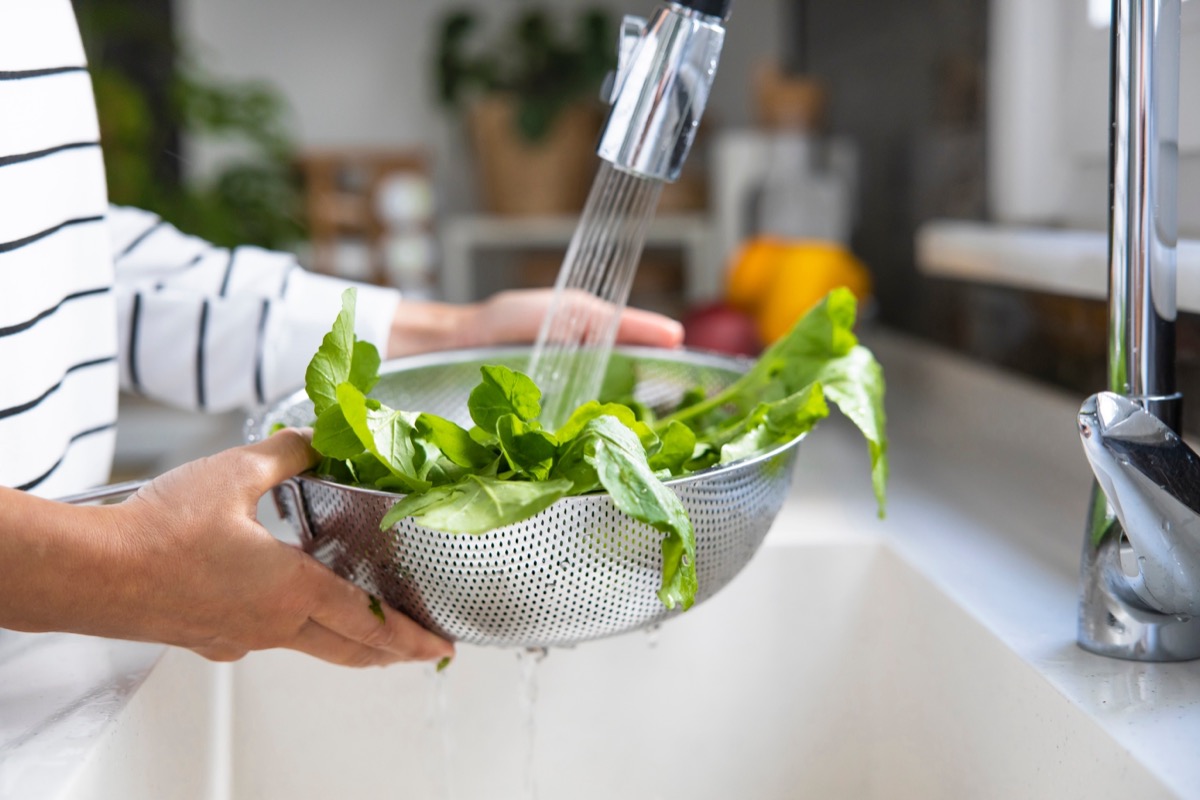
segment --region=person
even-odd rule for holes
[[[91,84],[70,0],[0,0],[0,184],[0,568],[0,627],[24,631],[63,631],[178,645],[215,660],[233,660],[252,650],[284,646],[339,664],[361,666],[449,657],[454,647],[391,608],[378,620],[365,593],[299,550],[274,538],[255,518],[258,501],[271,487],[316,463],[307,432],[287,429],[261,442],[216,453],[163,474],[122,503],[105,506],[74,506],[50,499],[106,482],[114,453],[118,388],[197,411],[217,411],[264,402],[302,383],[305,366],[337,313],[344,281],[309,273],[290,256],[250,247],[223,249],[182,233],[149,212],[108,206]],[[509,291],[469,305],[405,302],[391,289],[360,286],[356,333],[389,357],[440,349],[532,340],[551,298],[550,290]],[[619,340],[654,346],[680,345],[682,328],[663,316],[630,310],[621,319]]]

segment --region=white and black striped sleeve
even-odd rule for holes
[[[109,229],[116,270],[122,388],[181,407],[209,411],[227,410],[266,402],[302,385],[305,368],[340,309],[342,291],[350,285],[358,285],[357,336],[376,345],[383,355],[399,299],[399,292],[316,275],[301,268],[293,256],[254,247],[220,248],[183,233],[146,211],[110,206]]]

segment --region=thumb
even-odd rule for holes
[[[286,479],[294,476],[316,464],[320,459],[320,454],[311,447],[312,429],[284,428],[257,443],[237,448],[233,452],[242,451],[240,463],[245,465],[247,474],[243,485],[256,491],[259,496]]]

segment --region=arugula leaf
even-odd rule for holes
[[[346,420],[342,408],[338,405],[332,405],[325,409],[318,417],[313,426],[312,446],[322,455],[339,460],[349,460],[364,452],[365,446]]]
[[[477,442],[468,431],[451,421],[429,413],[421,413],[417,418],[416,426],[419,437],[437,447],[448,460],[462,467],[478,469],[486,468],[496,460],[494,452],[488,447]]]
[[[509,481],[471,474],[452,485],[435,487],[423,492],[410,494],[391,508],[381,522],[380,529],[386,531],[402,519],[411,516],[427,527],[452,533],[479,534],[521,521],[545,509],[570,491],[572,484],[566,480],[550,480],[537,482]]]
[[[780,400],[816,382],[820,383],[826,396],[860,429],[867,441],[872,463],[872,480],[881,518],[884,513],[888,468],[883,401],[884,389],[882,371],[870,351],[859,345],[853,329],[856,318],[856,299],[848,289],[840,288],[832,291],[797,322],[790,332],[766,350],[749,371],[732,384],[708,399],[677,411],[657,423],[660,429],[672,420],[681,422],[708,421],[709,415],[725,407],[735,408],[740,416],[751,414],[758,403]]]
[[[367,450],[386,466],[405,491],[422,491],[432,486],[422,475],[421,467],[424,461],[424,454],[414,442],[416,414],[388,409],[377,401],[367,398],[355,387],[348,382],[337,386],[336,397],[347,422]]]
[[[636,411],[627,406],[616,403],[600,403],[596,401],[588,401],[578,407],[559,430],[555,434],[559,442],[565,442],[577,436],[587,422],[602,416],[613,416],[636,434],[648,454],[656,452],[660,446],[659,437],[649,425],[642,421]]]
[[[719,463],[727,463],[761,453],[792,441],[797,437],[808,432],[822,419],[828,416],[829,410],[824,398],[821,385],[814,383],[794,394],[775,402],[761,404],[735,428],[726,434],[725,441],[721,443]]]
[[[351,471],[356,483],[377,487],[392,476],[391,470],[372,453],[365,451],[344,462]]]
[[[541,391],[528,376],[503,366],[481,366],[482,381],[471,393],[468,400],[468,409],[473,421],[487,433],[495,435],[497,420],[506,414],[514,414],[524,422],[535,420],[540,414]]]
[[[560,441],[566,441],[576,437],[588,422],[602,416],[613,416],[628,427],[632,428],[638,421],[634,412],[627,406],[615,403],[601,403],[597,401],[588,401],[575,409],[565,423],[555,432]]]
[[[885,513],[888,470],[886,427],[886,416],[883,403],[884,383],[882,368],[869,350],[861,346],[855,346],[844,356],[829,362],[820,369],[818,376],[826,396],[836,404],[841,412],[857,426],[867,441],[872,465],[872,481],[880,519]]]
[[[347,380],[366,395],[378,384],[381,358],[377,348],[369,342],[356,340],[353,347],[351,364]]]
[[[673,475],[678,475],[684,470],[684,466],[693,456],[697,440],[694,432],[687,426],[679,422],[672,420],[660,434],[661,447],[649,458],[649,465],[654,471],[667,470]]]
[[[535,480],[545,480],[548,476],[558,449],[558,442],[556,438],[533,424],[524,422],[514,414],[507,414],[500,417],[497,423],[497,436],[503,453],[516,472]]]
[[[572,443],[572,448],[581,452],[583,459],[594,468],[598,480],[609,493],[614,503],[623,513],[664,533],[661,548],[663,559],[661,585],[657,596],[671,610],[678,604],[685,610],[693,604],[697,587],[694,531],[679,498],[655,476],[647,461],[644,449],[635,434],[615,417],[601,416],[588,422]]]
[[[342,307],[330,331],[325,335],[319,348],[306,369],[305,378],[306,391],[314,406],[314,411],[318,416],[328,408],[336,404],[336,388],[342,383],[349,381],[365,394],[377,383],[380,359],[377,349],[368,342],[357,341],[354,332],[356,290],[352,287],[344,291],[342,297]]]
[[[748,371],[732,384],[708,399],[682,409],[666,417],[662,422],[673,419],[684,422],[723,406],[733,406],[742,414],[749,413],[759,402],[776,400],[796,392],[818,379],[821,368],[830,360],[846,355],[858,342],[853,332],[856,304],[855,296],[846,289],[835,289],[798,321],[789,333],[766,350]]]
[[[658,479],[648,462],[641,440],[620,419],[611,415],[602,415],[589,420],[567,446],[552,472],[555,477],[572,480],[574,495],[602,486],[611,496],[615,505],[625,514],[665,533],[662,544],[663,574],[659,597],[669,609],[679,605],[685,609],[693,605],[696,589],[694,532],[678,497]]]

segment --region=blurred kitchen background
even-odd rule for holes
[[[1105,0],[740,0],[735,3],[710,103],[683,178],[664,193],[630,302],[683,318],[692,344],[753,352],[833,285],[847,283],[862,297],[870,322],[902,330],[1083,395],[1104,387],[1107,173],[1108,9]],[[649,14],[652,3],[526,2],[508,0],[76,0],[96,82],[114,201],[152,208],[186,229],[224,244],[249,243],[295,250],[310,269],[398,286],[411,297],[470,300],[507,286],[551,285],[598,162],[592,151],[603,113],[597,91],[614,55],[617,26],[623,13]],[[1180,180],[1180,236],[1200,239],[1200,1],[1184,2]],[[1200,389],[1200,324],[1200,256],[1190,243],[1180,253],[1180,389]]]

